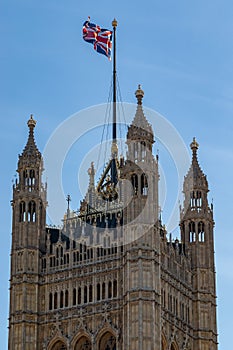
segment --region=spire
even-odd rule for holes
[[[128,130],[127,139],[136,140],[147,140],[150,142],[149,143],[153,144],[154,140],[152,128],[145,116],[144,113],[142,105],[142,101],[144,96],[144,92],[141,88],[141,85],[139,84],[137,89],[135,93],[135,95],[137,99],[137,107],[135,116]]]
[[[29,130],[29,134],[28,138],[27,143],[22,153],[19,158],[19,161],[23,159],[28,159],[32,160],[33,158],[38,159],[38,158],[41,159],[41,154],[36,145],[34,137],[34,129],[36,125],[36,120],[34,120],[33,116],[31,113],[30,118],[27,123]]]
[[[208,192],[208,183],[206,177],[201,168],[198,161],[197,152],[199,145],[194,137],[192,142],[190,145],[190,147],[192,151],[192,162],[188,172],[184,180],[184,191],[187,190],[193,190],[195,189],[204,190]]]
[[[95,189],[95,173],[94,162],[91,162],[91,165],[89,169],[88,168],[89,182],[89,190],[92,189],[92,190]]]

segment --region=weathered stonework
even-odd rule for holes
[[[128,148],[126,159],[121,158],[118,165],[119,177],[119,198],[108,203],[108,207],[96,190],[94,164],[89,169],[89,188],[78,213],[73,213],[68,209],[65,215],[63,229],[46,226],[46,187],[42,183],[43,160],[34,140],[34,128],[36,123],[32,116],[28,121],[29,137],[25,148],[18,161],[18,172],[19,178],[13,188],[12,211],[13,209],[10,292],[9,350],[59,350],[63,349],[80,350],[88,349],[113,350],[217,350],[216,303],[215,270],[214,262],[213,207],[208,204],[207,194],[209,190],[207,180],[199,165],[197,158],[198,143],[194,139],[191,145],[193,156],[191,166],[184,180],[184,202],[180,215],[181,240],[167,239],[167,232],[159,217],[158,184],[159,180],[158,157],[153,158],[152,147],[154,141],[153,130],[144,115],[142,105],[143,91],[139,88],[136,92],[138,103],[135,118],[129,127],[126,141]]]

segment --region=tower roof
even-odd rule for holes
[[[146,118],[144,114],[143,108],[142,105],[142,100],[144,96],[144,92],[141,88],[140,83],[135,93],[135,95],[137,99],[137,108],[136,113],[131,125],[129,126],[127,135],[127,139],[144,140],[146,139],[152,143],[154,142],[153,132],[152,127]]]
[[[184,179],[184,191],[189,190],[187,191],[198,189],[208,191],[208,183],[205,175],[199,164],[197,155],[197,151],[199,147],[199,145],[194,137],[192,142],[190,145],[190,147],[192,151],[192,162],[187,174]]]
[[[42,157],[40,151],[39,151],[35,142],[34,135],[34,129],[36,125],[36,120],[34,120],[32,113],[27,123],[29,129],[29,133],[27,142],[25,147],[22,153],[19,157],[19,167],[23,161],[24,164],[28,162],[32,163],[34,159],[34,163],[37,160],[41,160]]]

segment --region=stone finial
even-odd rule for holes
[[[191,144],[190,143],[190,147],[194,154],[196,152],[199,147],[199,145],[196,140],[194,136],[193,139],[193,140]]]
[[[33,115],[32,113],[30,116],[30,118],[27,123],[27,124],[30,129],[35,127],[36,125],[36,120],[34,120]]]
[[[136,89],[135,96],[136,96],[138,105],[142,105],[142,100],[144,96],[144,92],[141,88],[141,86],[139,83],[138,87],[137,91]]]

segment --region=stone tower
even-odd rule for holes
[[[13,187],[13,193],[12,208],[13,212],[12,225],[11,275],[10,284],[10,309],[9,332],[9,349],[19,350],[20,349],[38,349],[37,340],[39,328],[38,330],[39,288],[39,276],[41,252],[45,251],[46,197],[46,191],[42,184],[42,178],[43,164],[42,157],[34,141],[34,128],[36,123],[32,115],[28,121],[29,133],[28,140],[23,152],[19,157],[18,164],[18,179]]]
[[[128,130],[126,143],[128,147],[125,163],[121,170],[121,178],[127,180],[132,185],[128,187],[128,192],[126,196],[130,201],[125,206],[123,217],[124,219],[124,235],[123,284],[124,306],[123,313],[124,327],[123,340],[124,348],[132,350],[135,349],[160,349],[160,289],[161,291],[159,258],[160,252],[160,245],[158,223],[158,158],[155,159],[152,153],[152,146],[154,142],[154,137],[152,128],[144,114],[142,104],[142,100],[144,93],[139,84],[139,86],[135,94],[137,99],[137,108],[135,116]]]
[[[136,92],[137,104],[135,115],[127,133],[127,152],[125,158],[116,159],[118,187],[110,186],[109,162],[100,180],[96,185],[94,163],[90,166],[87,192],[77,212],[71,210],[68,197],[68,209],[64,215],[62,228],[46,226],[46,188],[42,183],[43,160],[34,140],[34,128],[36,123],[32,116],[28,121],[29,133],[28,141],[18,161],[18,178],[13,188],[12,244],[11,257],[9,336],[8,350],[177,350],[217,350],[216,303],[215,272],[214,262],[213,207],[208,202],[208,182],[198,162],[197,155],[198,145],[195,138],[191,144],[192,162],[183,184],[184,202],[180,214],[180,239],[172,239],[159,217],[159,166],[158,157],[153,155],[154,132],[143,111],[142,101],[144,93],[139,85]],[[118,196],[112,195],[113,187]]]
[[[192,283],[193,293],[193,315],[194,341],[194,349],[201,349],[205,350],[212,349],[217,349],[216,303],[215,271],[214,256],[214,240],[213,231],[214,227],[213,212],[213,204],[209,205],[207,195],[209,191],[207,179],[199,165],[197,157],[198,144],[194,138],[190,146],[192,151],[192,163],[188,172],[184,180],[183,190],[184,194],[184,205],[181,214],[181,239],[185,244],[186,250],[190,253],[191,266],[193,273]]]

